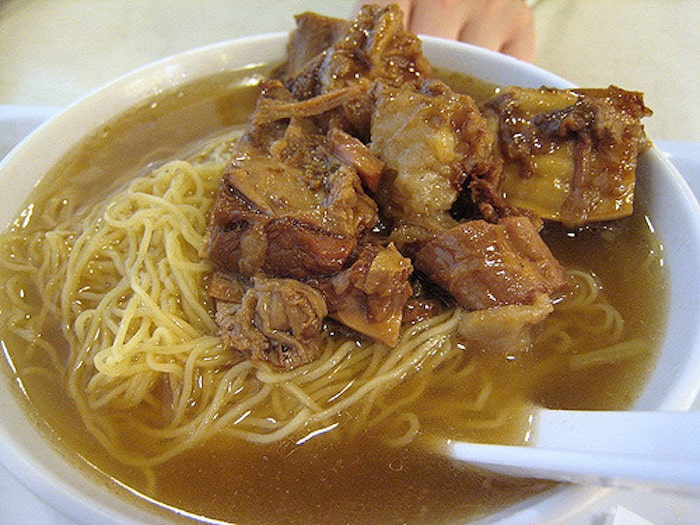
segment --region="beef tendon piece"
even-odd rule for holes
[[[413,270],[411,260],[402,256],[393,244],[383,247],[369,244],[363,247],[356,261],[350,267],[318,285],[325,295],[330,316],[353,330],[392,347],[398,343],[405,305],[412,293],[409,277]]]
[[[571,285],[568,275],[552,254],[529,219],[524,217],[505,217],[495,224],[482,220],[468,221],[440,234],[418,252],[415,262],[417,268],[423,272],[435,283],[447,291],[465,310],[478,310],[507,305],[531,305],[540,294],[552,296],[566,292]]]
[[[238,351],[255,362],[264,362],[281,369],[288,370],[317,359],[321,352],[320,337],[327,311],[326,305],[323,295],[315,288],[293,279],[270,278],[259,275],[252,277],[251,284],[242,296],[239,302],[217,301],[216,320],[222,339],[227,347]]]
[[[371,151],[386,163],[386,172],[381,180],[375,197],[393,229],[392,239],[403,253],[411,252],[410,246],[419,247],[438,233],[457,224],[450,214],[451,208],[467,182],[488,179],[498,185],[500,174],[500,162],[493,154],[494,137],[474,101],[468,96],[455,93],[441,81],[433,80],[422,84],[418,90],[411,86],[394,87],[379,82],[374,88],[375,108],[372,120],[371,139]]]
[[[498,137],[498,150],[505,162],[502,190],[506,203],[513,207],[531,210],[544,219],[559,221],[569,227],[578,227],[593,222],[620,218],[632,214],[637,156],[648,145],[640,119],[652,113],[644,104],[642,94],[611,86],[606,89],[576,89],[572,90],[508,88],[483,104],[484,114]]]

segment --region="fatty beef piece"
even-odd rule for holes
[[[296,98],[305,99],[355,84],[362,84],[367,88],[376,78],[397,87],[407,83],[420,83],[424,77],[430,77],[431,67],[423,55],[420,39],[403,28],[403,13],[396,4],[383,7],[365,4],[352,22],[323,16],[313,13],[304,13],[295,17],[297,26],[291,35],[287,50],[287,61],[279,75]]]
[[[561,222],[568,227],[578,227],[593,222],[620,218],[632,214],[637,157],[648,145],[640,119],[652,113],[644,104],[642,94],[611,86],[606,89],[578,89],[562,90],[549,88],[531,89],[508,87],[483,104],[484,114],[498,137],[497,150],[505,161],[502,191],[509,206],[530,210],[542,218]]]
[[[459,323],[457,329],[459,338],[467,347],[506,357],[514,356],[526,352],[531,348],[533,336],[532,329],[554,311],[554,307],[549,297],[545,294],[537,294],[531,304],[511,304],[473,311],[461,310]]]
[[[392,229],[390,237],[403,253],[412,254],[437,234],[454,226],[456,222],[450,213],[459,194],[466,191],[468,200],[472,194],[481,199],[476,203],[483,215],[494,221],[503,206],[496,191],[500,183],[501,171],[500,160],[493,155],[494,137],[475,103],[469,96],[456,93],[441,81],[428,79],[419,86],[407,85],[397,88],[378,81],[373,88],[374,108],[372,118],[370,150],[387,165],[375,195],[383,217]]]

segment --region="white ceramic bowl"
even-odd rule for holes
[[[162,92],[211,74],[255,64],[281,61],[285,55],[286,34],[273,34],[227,42],[191,51],[159,62],[121,78],[85,97],[43,125],[20,144],[0,165],[0,226],[5,227],[18,211],[34,184],[72,148],[109,120]],[[680,175],[659,151],[653,148],[643,155],[639,169],[656,229],[663,241],[665,262],[670,272],[670,303],[667,331],[661,355],[654,371],[636,406],[640,409],[688,409],[696,397],[700,383],[700,281],[696,278],[700,262],[700,207]],[[166,523],[167,519],[142,505],[131,504],[100,484],[82,468],[78,468],[60,454],[56,445],[39,432],[18,396],[7,363],[3,361],[0,376],[0,397],[3,407],[0,417],[0,463],[43,500],[78,522],[96,524]],[[568,82],[537,67],[472,46],[433,38],[424,38],[424,52],[435,66],[463,72],[500,85],[571,87]],[[564,486],[510,508],[486,521],[514,524],[564,522],[604,493],[606,489]]]

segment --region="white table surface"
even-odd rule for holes
[[[113,78],[152,61],[194,47],[241,36],[292,29],[293,14],[308,10],[346,18],[355,4],[350,0],[190,0],[0,0],[0,156],[43,118]],[[700,40],[696,34],[700,26],[700,2],[696,0],[541,0],[534,9],[538,39],[536,63],[577,84],[590,87],[614,85],[643,92],[655,115],[646,121],[647,132],[668,155],[700,196],[700,105],[696,94],[700,85]],[[571,525],[643,524],[678,525],[700,523],[700,498],[634,491],[613,491],[571,521]],[[34,497],[7,472],[0,468],[0,525],[33,524],[72,525],[70,521]]]

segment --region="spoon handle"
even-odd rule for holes
[[[589,411],[540,409],[537,413],[533,446],[546,449],[606,453],[624,455],[638,455],[650,458],[700,462],[700,411],[654,411],[650,412],[638,411]]]
[[[532,446],[507,446],[432,439],[428,442],[433,450],[458,460],[483,467],[489,470],[509,475],[612,487],[645,487],[672,492],[700,495],[700,412],[601,412],[541,410],[537,418],[535,439]]]

